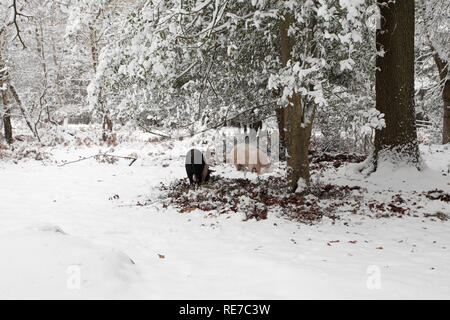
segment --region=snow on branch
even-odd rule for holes
[[[23,49],[27,49],[24,41],[21,35],[21,31],[17,20],[20,16],[27,18],[30,18],[31,16],[26,15],[19,11],[17,7],[17,2],[16,0],[12,0],[12,4],[9,8],[13,10],[12,17],[12,21],[8,24],[10,25],[14,25],[16,32],[16,34],[14,38],[15,40],[16,38],[19,40],[23,47]]]

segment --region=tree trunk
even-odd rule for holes
[[[279,160],[282,161],[286,161],[286,144],[285,139],[286,141],[285,135],[286,137],[285,130],[285,116],[284,112],[285,112],[284,108],[278,108],[275,110],[276,112],[277,121],[279,133]]]
[[[309,148],[312,125],[312,121],[306,126],[302,125],[303,114],[305,109],[302,105],[302,102],[298,94],[294,94],[289,100],[290,104],[285,108],[286,144],[286,148],[288,152],[287,160],[288,170],[288,181],[291,192],[296,192],[298,185],[299,179],[303,178],[303,184],[301,184],[307,188],[302,189],[300,193],[308,193],[310,179],[309,158]]]
[[[104,103],[102,95],[102,90],[100,89],[98,96],[98,102],[100,106],[100,111],[102,114],[103,121],[102,125],[103,127],[102,140],[106,142],[111,135],[113,129],[113,125],[112,121],[109,117],[104,107]],[[98,52],[96,38],[96,33],[94,28],[91,24],[89,27],[90,33],[91,57],[92,56],[94,74],[97,72],[98,60]]]
[[[111,135],[113,128],[113,124],[109,117],[105,114],[103,120],[103,129],[102,138],[106,143],[111,136]]]
[[[14,86],[10,83],[9,85],[9,89],[12,95],[15,100],[20,111],[28,127],[32,133],[37,139],[40,143],[41,141],[39,135],[36,129],[36,126],[33,127],[32,122],[27,112],[23,106],[18,94]]]
[[[280,140],[283,134],[287,151],[288,179],[288,184],[291,192],[296,192],[299,179],[303,178],[303,184],[306,188],[302,189],[303,194],[308,191],[310,175],[309,168],[309,146],[312,124],[312,119],[306,119],[306,126],[305,123],[305,112],[306,108],[302,104],[301,98],[299,94],[294,92],[292,96],[289,100],[289,105],[284,108],[283,112],[277,111],[280,118],[279,124],[285,127],[280,129]],[[292,20],[291,14],[286,14],[284,18],[280,23],[281,54],[283,66],[286,66],[291,57],[291,52],[295,41],[288,35],[288,30]],[[282,118],[281,113],[284,115]]]
[[[4,130],[5,139],[9,145],[13,143],[13,136],[12,129],[10,112],[10,108],[8,106],[7,90],[2,90],[2,99],[5,111],[4,112],[3,118]],[[3,79],[0,84],[3,88],[4,83]]]
[[[418,167],[419,156],[415,118],[414,93],[414,0],[405,0],[393,2],[389,0],[377,0],[381,13],[381,28],[376,31],[376,45],[377,51],[384,51],[384,55],[377,55],[376,62],[377,69],[376,74],[376,107],[384,116],[386,125],[384,129],[376,130],[374,158],[374,169],[375,171],[379,160],[386,157],[393,161],[400,160],[410,163]]]
[[[113,123],[111,119],[109,118],[108,113],[105,109],[104,104],[104,102],[102,96],[102,92],[101,88],[99,94],[98,98],[98,102],[100,105],[100,110],[102,114],[103,119],[103,123],[102,125],[103,127],[102,140],[106,142],[112,135],[113,127]]]
[[[50,39],[52,47],[52,55],[53,63],[55,67],[55,71],[56,75],[55,80],[56,91],[57,105],[58,108],[62,106],[62,102],[61,81],[61,69],[60,64],[58,61],[57,54],[55,37],[53,32],[50,32]],[[56,11],[55,9],[56,7],[54,2],[53,1],[51,8],[50,20],[53,30],[55,30],[56,23],[55,22]],[[50,120],[50,115],[47,111],[49,120]]]
[[[39,20],[38,25],[35,29],[36,45],[37,53],[41,60],[42,70],[44,75],[44,79],[43,90],[39,100],[40,101],[41,113],[45,109],[49,123],[56,124],[52,119],[50,111],[50,107],[47,102],[46,97],[49,84],[48,78],[49,80],[48,69],[46,60],[46,56],[44,44],[44,31],[43,27],[42,20]],[[56,96],[59,96],[59,89],[57,86]],[[36,125],[35,123],[35,130],[37,133]],[[58,83],[58,74],[56,80]]]
[[[2,59],[1,50],[0,52],[0,88],[5,88],[5,90],[0,90],[2,97],[2,101],[4,108],[4,112],[3,119],[5,139],[9,145],[13,143],[13,137],[11,119],[11,111],[8,105],[7,84],[6,80],[7,80],[8,75],[5,64]]]
[[[431,48],[433,51],[433,57],[439,73],[439,77],[441,81],[441,85],[443,104],[443,120],[442,143],[445,144],[450,143],[450,79],[446,76],[448,76],[448,65],[445,61],[441,59],[435,48],[431,44]]]

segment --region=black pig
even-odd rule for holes
[[[199,185],[206,182],[210,179],[210,173],[214,171],[209,169],[209,165],[206,163],[202,152],[196,149],[190,149],[186,155],[185,168],[191,185],[195,184]]]

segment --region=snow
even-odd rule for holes
[[[295,192],[298,193],[302,193],[307,187],[307,185],[305,179],[304,179],[300,177],[297,182],[297,188]]]
[[[211,215],[197,210],[181,213],[170,207],[164,208],[160,201],[160,182],[168,183],[185,176],[183,156],[195,141],[185,140],[150,144],[125,143],[115,147],[115,154],[125,155],[135,152],[140,158],[132,167],[124,159],[114,164],[99,163],[92,159],[59,167],[51,162],[23,161],[18,164],[0,162],[0,218],[0,249],[2,260],[8,262],[0,264],[0,298],[70,298],[213,299],[297,299],[302,298],[415,299],[450,298],[450,252],[449,222],[422,217],[376,219],[368,215],[353,215],[350,211],[342,213],[345,219],[334,222],[328,219],[314,225],[296,223],[270,212],[266,220],[243,220],[244,214]],[[388,199],[399,190],[405,196],[414,196],[413,191],[427,191],[438,188],[449,191],[449,177],[441,174],[446,171],[450,154],[447,146],[422,147],[423,156],[428,168],[422,172],[386,167],[368,177],[356,173],[354,163],[313,175],[313,179],[320,179],[342,185],[363,185],[370,196],[379,199]],[[79,148],[67,149],[56,148],[51,151],[59,163],[96,153],[96,148]],[[429,212],[450,213],[447,202],[429,201],[423,203]],[[230,166],[219,166],[216,173],[234,177],[244,177]],[[81,269],[80,289],[71,288],[78,265]],[[154,201],[151,205],[140,207],[135,204],[148,198]],[[257,174],[249,174],[251,179],[258,179]]]
[[[352,70],[353,68],[354,63],[353,59],[349,58],[350,59],[343,60],[339,62],[340,66],[340,71],[342,72],[346,70]]]
[[[136,271],[132,269],[132,261],[124,254],[111,249],[95,245],[85,240],[65,234],[60,228],[47,226],[39,228],[29,228],[18,231],[5,233],[0,236],[0,250],[4,262],[0,266],[0,299],[73,299],[130,298],[136,295],[130,288],[137,276]]]

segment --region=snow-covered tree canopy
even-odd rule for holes
[[[184,128],[193,133],[232,124],[247,124],[275,117],[275,110],[288,104],[288,98],[295,93],[302,97],[303,125],[311,122],[315,110],[314,129],[324,134],[323,147],[335,146],[342,135],[355,137],[355,141],[371,140],[373,129],[383,125],[382,115],[375,111],[375,29],[379,19],[375,0],[313,0],[284,1],[280,0],[171,0],[100,0],[31,0],[5,0],[0,3],[2,58],[28,116],[35,124],[41,121],[60,122],[67,116],[86,122],[107,116],[120,123],[131,123],[162,127],[168,132],[173,128]],[[436,124],[440,124],[442,81],[436,71],[432,52],[438,52],[442,60],[448,60],[448,4],[445,0],[416,1],[416,110],[437,119]],[[283,63],[280,34],[281,23],[289,17],[289,32],[292,48],[288,63]],[[21,41],[27,46],[24,50]]]
[[[416,85],[417,97],[416,99],[417,111],[424,114],[429,117],[440,113],[442,100],[441,95],[445,79],[440,79],[439,72],[435,59],[437,58],[441,60],[444,65],[450,63],[450,22],[449,18],[450,8],[450,2],[443,0],[433,0],[427,1],[422,0],[417,1],[416,30]]]
[[[342,77],[355,67],[359,55],[358,48],[363,39],[365,1],[268,1],[243,1],[209,0],[203,1],[134,1],[123,15],[119,15],[108,23],[114,26],[104,30],[106,43],[100,54],[98,71],[90,87],[91,102],[95,104],[99,91],[104,92],[110,111],[122,116],[134,116],[146,110],[157,122],[163,120],[167,124],[174,122],[183,125],[197,123],[201,126],[212,126],[243,113],[250,112],[255,119],[261,119],[269,115],[276,106],[284,106],[293,92],[301,93],[306,102],[326,107],[328,103],[326,90],[331,88],[333,76]],[[282,66],[280,52],[279,25],[288,13],[294,18],[288,32],[294,42],[291,60],[286,67]]]

